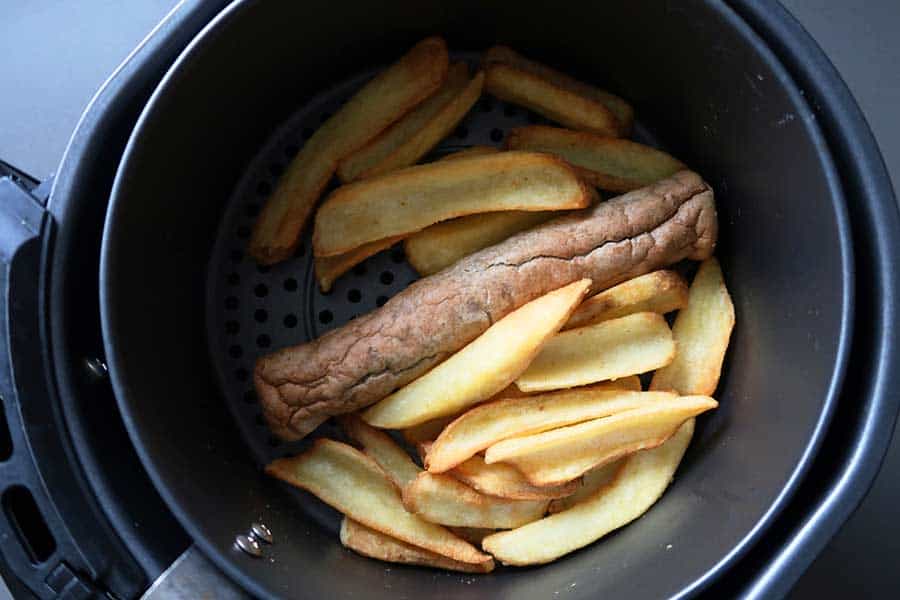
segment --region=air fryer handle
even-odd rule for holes
[[[0,178],[0,399],[0,507],[0,550],[7,568],[38,598],[99,598],[100,591],[91,582],[97,573],[96,566],[87,564],[84,550],[67,527],[53,502],[54,494],[65,493],[71,476],[61,472],[66,466],[65,458],[60,459],[62,435],[47,400],[52,392],[47,375],[47,359],[42,354],[41,334],[39,268],[43,242],[49,235],[52,223],[44,208],[44,201],[33,193],[41,188],[33,178],[2,163]]]

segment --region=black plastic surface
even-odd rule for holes
[[[230,7],[191,47],[151,101],[126,152],[105,234],[102,284],[105,339],[118,397],[142,459],[171,507],[197,541],[227,572],[261,595],[384,595],[432,593],[461,597],[498,593],[542,598],[564,590],[571,597],[620,594],[630,597],[686,593],[702,587],[736,560],[783,506],[815,450],[841,375],[842,335],[848,334],[852,279],[851,252],[839,185],[812,112],[772,54],[728,9],[696,2],[641,2],[626,5],[562,6],[545,20],[528,20],[523,6],[392,2],[375,13],[358,3],[322,8],[247,2]],[[261,476],[238,438],[211,377],[202,331],[204,270],[219,213],[237,177],[270,132],[313,92],[396,55],[416,38],[435,31],[446,33],[452,46],[472,50],[500,40],[625,94],[679,156],[705,175],[717,190],[723,231],[720,252],[736,301],[739,322],[723,383],[722,408],[704,424],[671,490],[647,516],[602,543],[542,569],[502,572],[478,579],[378,565],[342,550],[331,532],[301,519],[295,497]],[[260,515],[279,537],[267,561],[255,561],[231,550],[232,537]],[[717,70],[690,67],[717,61]]]

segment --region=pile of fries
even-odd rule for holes
[[[430,371],[365,410],[339,418],[348,442],[321,438],[300,456],[275,460],[265,468],[268,474],[308,491],[344,514],[339,538],[348,549],[381,560],[467,572],[490,572],[496,563],[526,565],[546,563],[593,542],[644,514],[665,491],[692,437],[695,417],[718,406],[713,398],[734,323],[734,309],[716,258],[703,261],[690,285],[674,270],[648,273],[586,298],[592,281],[582,279],[537,298],[492,324],[483,334]],[[262,214],[251,242],[251,254],[265,264],[289,257],[323,189],[335,172],[343,182],[317,210],[313,240],[317,274],[323,290],[356,263],[404,239],[409,262],[423,275],[439,271],[460,258],[568,210],[586,207],[600,198],[595,187],[616,193],[641,187],[685,168],[670,155],[625,139],[633,122],[632,108],[621,99],[498,46],[485,52],[481,71],[471,76],[465,63],[449,64],[444,41],[429,37],[368,84],[316,132],[292,164]],[[414,165],[459,123],[483,91],[521,105],[567,127],[531,126],[512,131],[503,150],[478,146],[425,165]],[[653,373],[646,391],[637,375]],[[671,329],[664,315],[678,311]]]

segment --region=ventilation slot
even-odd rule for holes
[[[37,564],[45,562],[54,552],[56,548],[56,543],[34,499],[29,490],[21,486],[14,486],[5,491],[2,498],[2,505],[8,519],[15,530],[20,543],[26,550],[32,563]]]

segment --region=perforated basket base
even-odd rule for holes
[[[207,328],[210,354],[225,400],[256,460],[261,464],[298,451],[304,443],[285,443],[271,435],[263,419],[252,385],[252,373],[256,358],[277,349],[306,342],[376,308],[419,277],[406,261],[401,243],[370,258],[337,280],[329,294],[321,293],[314,278],[309,227],[294,257],[271,267],[258,266],[245,252],[253,223],[281,173],[311,133],[374,73],[370,70],[314,97],[270,138],[239,181],[222,218],[208,271],[207,288]],[[548,122],[534,114],[484,94],[452,136],[444,140],[426,160],[474,145],[501,145],[507,132],[513,127]],[[643,127],[636,126],[636,138],[648,144],[656,141]],[[475,67],[475,55],[457,55],[455,60],[467,60]],[[322,426],[326,434],[339,435],[327,424]]]

